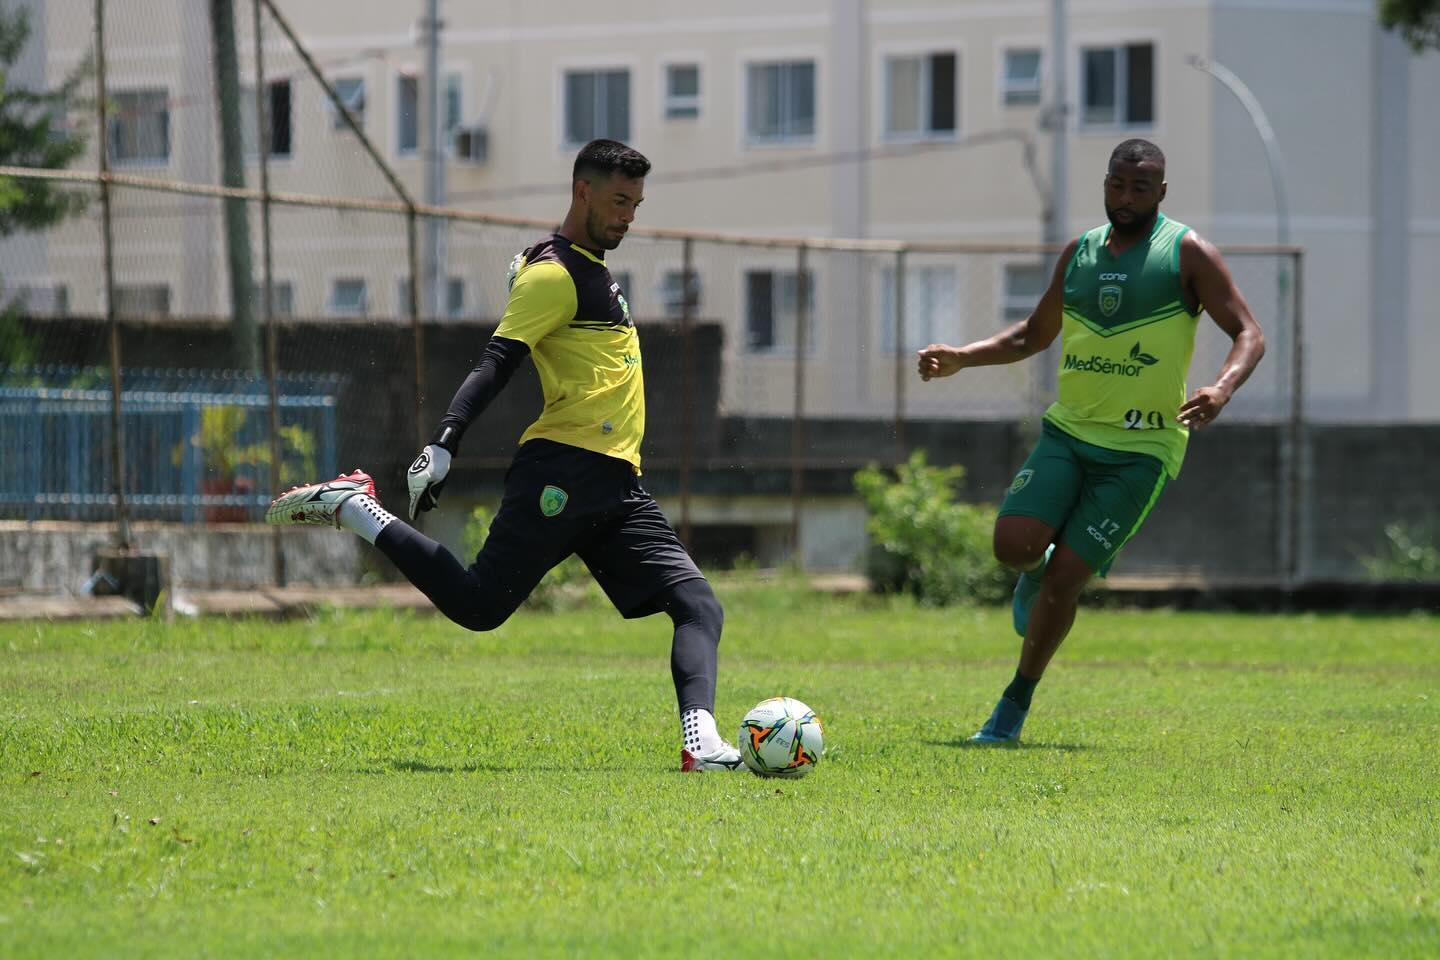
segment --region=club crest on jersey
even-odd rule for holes
[[[1034,473],[1033,469],[1028,468],[1022,470],[1016,475],[1009,488],[1010,493],[1017,493],[1026,487],[1033,477]]]
[[[1113,316],[1120,307],[1123,291],[1119,285],[1109,284],[1099,287],[1098,302],[1099,308],[1102,314],[1107,317]]]
[[[616,297],[622,311],[624,319],[624,323],[627,327],[631,325],[631,318],[627,299],[619,290],[618,283],[613,288],[616,294]]]
[[[562,489],[552,485],[546,485],[541,492],[539,505],[543,515],[547,517],[554,517],[564,510],[568,502],[568,494]]]

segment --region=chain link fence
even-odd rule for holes
[[[131,520],[157,520],[199,525],[259,521],[275,489],[361,465],[383,480],[388,505],[399,512],[403,471],[500,319],[510,259],[556,225],[419,205],[371,142],[409,133],[375,121],[375,103],[404,89],[382,90],[381,54],[326,59],[306,51],[271,0],[234,5],[238,84],[229,96],[213,68],[212,23],[200,5],[158,30],[185,50],[174,88],[141,81],[145,44],[138,0],[51,8],[44,29],[51,56],[40,83],[90,69],[95,102],[77,103],[64,122],[65,135],[86,138],[86,155],[65,171],[0,167],[0,178],[76,192],[85,202],[74,216],[0,241],[0,288],[6,301],[0,391],[0,519],[111,521],[122,546]],[[968,343],[1028,316],[1049,278],[1055,252],[1033,245],[952,245],[746,237],[635,228],[608,260],[645,343],[648,409],[646,469],[658,491],[678,503],[677,526],[690,539],[694,497],[761,498],[794,550],[811,499],[848,495],[850,473],[867,463],[898,464],[920,447],[936,462],[967,465],[967,496],[996,503],[1025,454],[1054,385],[1054,355],[925,384],[915,376],[915,350],[933,342]],[[1269,357],[1197,450],[1170,499],[1180,502],[1127,552],[1127,569],[1291,580],[1308,574],[1303,558],[1324,553],[1308,516],[1312,462],[1302,411],[1298,249],[1227,250],[1229,264],[1269,337]],[[498,476],[540,400],[533,375],[520,375],[466,442],[465,469]],[[1242,543],[1196,548],[1203,519],[1235,511],[1238,484],[1253,503]],[[429,299],[416,289],[423,238],[433,219],[449,264]],[[1203,321],[1190,382],[1208,382],[1219,369],[1230,340]],[[287,579],[279,531],[271,542],[273,580]]]

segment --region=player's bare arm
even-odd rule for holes
[[[1182,281],[1187,291],[1234,342],[1214,383],[1197,389],[1178,412],[1178,420],[1191,429],[1199,429],[1216,419],[1237,388],[1247,380],[1264,354],[1265,344],[1263,333],[1215,245],[1191,232],[1184,237],[1181,246],[1181,265]]]
[[[933,343],[918,352],[918,373],[924,382],[939,377],[947,377],[967,367],[1007,364],[1020,361],[1044,350],[1059,334],[1062,327],[1065,274],[1079,240],[1067,244],[1054,269],[1051,282],[1031,315],[992,337],[959,347]]]

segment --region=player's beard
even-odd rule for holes
[[[592,213],[586,216],[586,230],[590,244],[595,250],[612,250],[618,247],[623,237],[616,237],[610,230],[608,225]]]
[[[1127,237],[1147,235],[1152,229],[1158,214],[1158,205],[1146,213],[1138,213],[1127,222],[1117,219],[1117,211],[1107,205],[1105,208],[1107,216],[1112,227],[1112,233]]]

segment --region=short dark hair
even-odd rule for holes
[[[1158,165],[1163,173],[1166,163],[1163,151],[1154,143],[1144,139],[1134,138],[1124,141],[1113,149],[1110,159],[1110,166],[1119,163],[1127,163],[1138,164],[1144,162],[1152,162]]]
[[[650,161],[639,152],[621,142],[609,139],[595,139],[586,144],[577,155],[573,169],[572,180],[589,179],[598,175],[608,176],[618,171],[628,178],[637,179],[645,177],[651,168]]]

